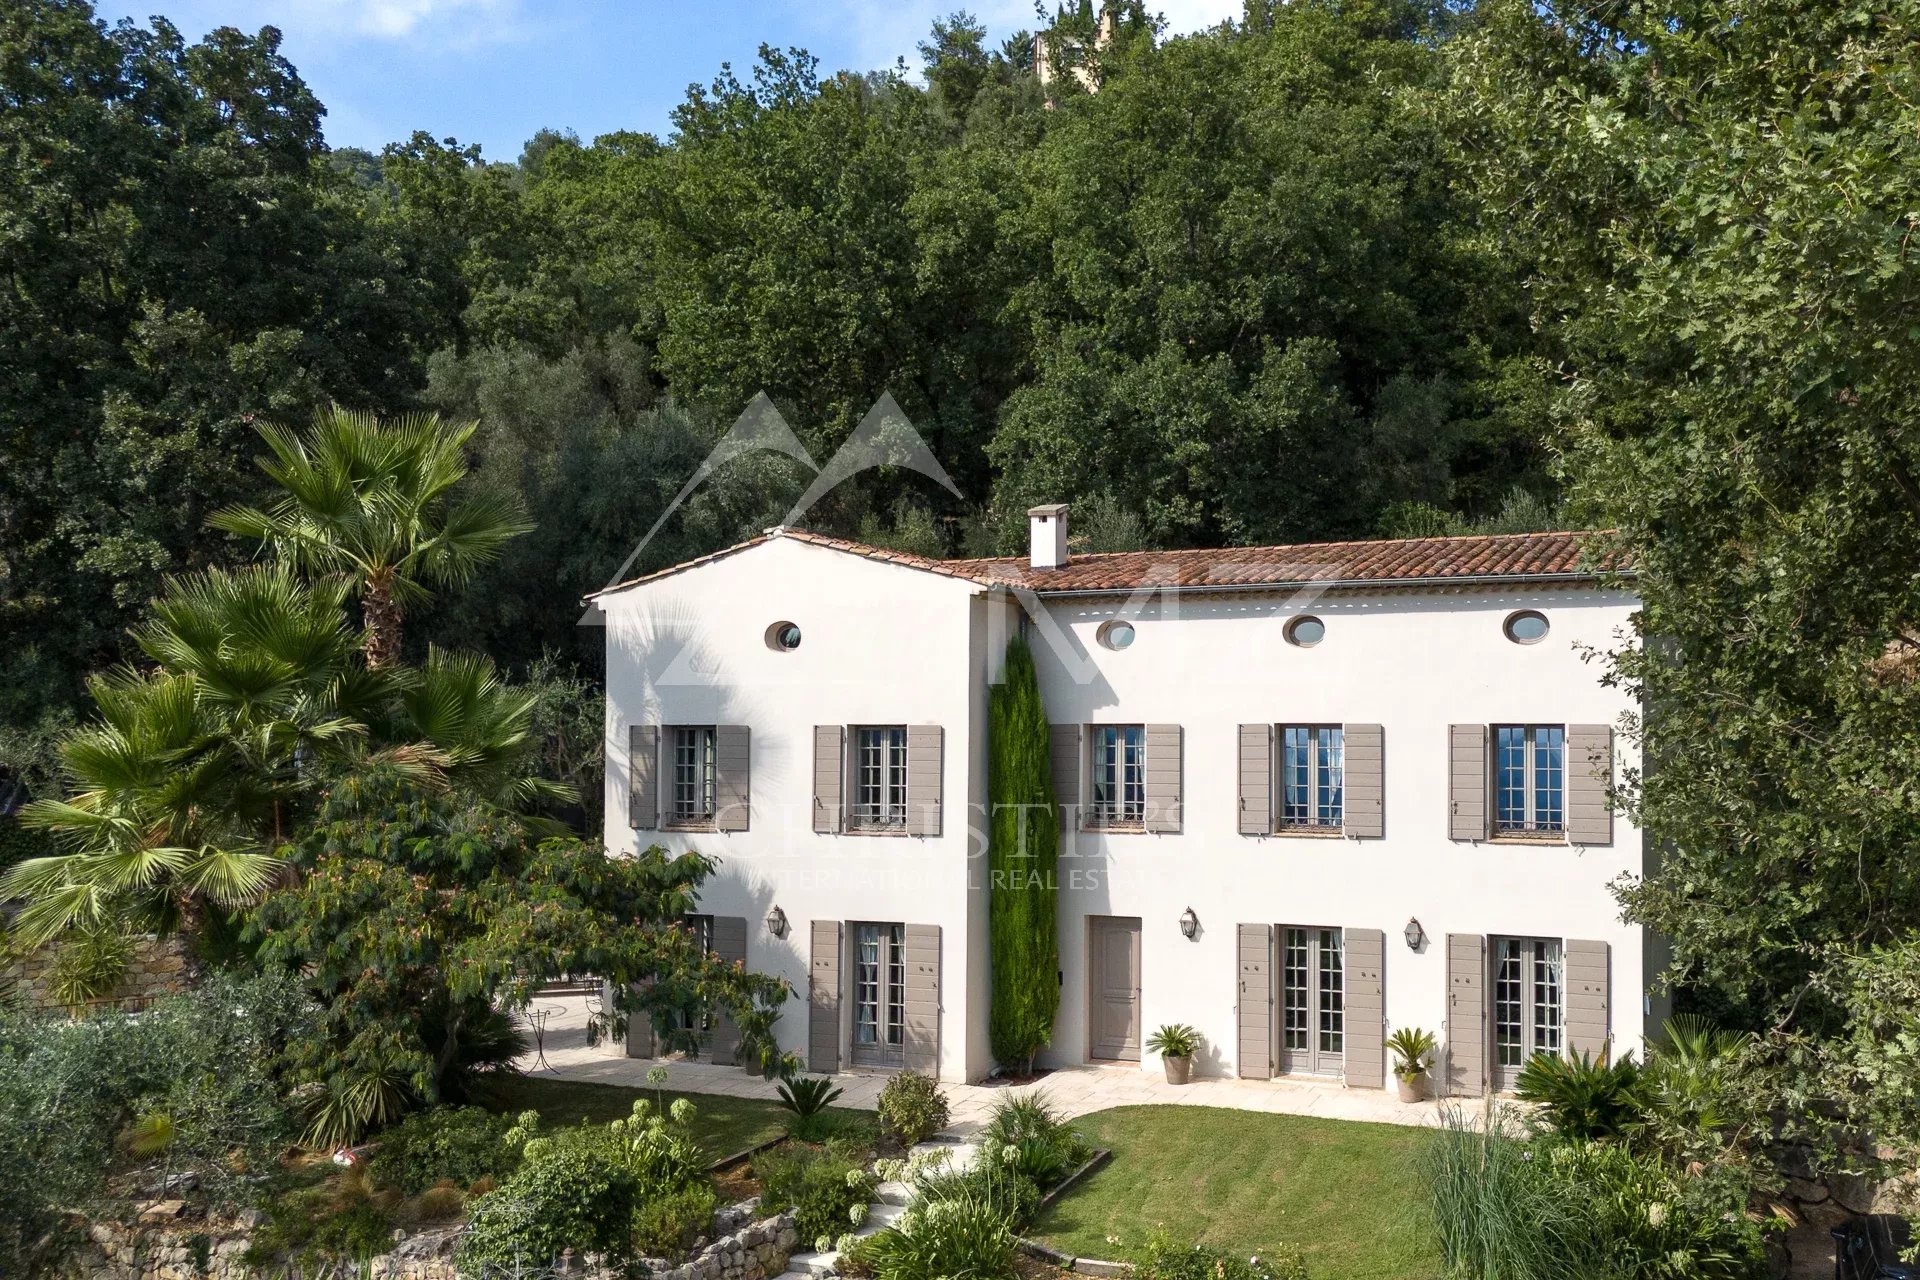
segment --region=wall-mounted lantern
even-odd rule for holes
[[[1179,919],[1179,926],[1184,937],[1189,940],[1193,940],[1197,934],[1199,926],[1199,919],[1193,910],[1189,905]]]
[[[1423,927],[1417,918],[1410,918],[1404,930],[1404,938],[1409,949],[1418,952],[1426,940],[1426,935]]]
[[[765,919],[765,923],[768,933],[776,938],[783,938],[787,932],[788,922],[783,909],[776,904],[770,910]]]

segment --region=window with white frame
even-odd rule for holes
[[[1491,952],[1494,1036],[1494,1085],[1503,1091],[1514,1088],[1527,1060],[1537,1054],[1560,1055],[1564,1044],[1564,947],[1559,939],[1502,937],[1493,939]]]
[[[1090,780],[1091,800],[1087,820],[1091,826],[1125,826],[1142,824],[1145,814],[1145,731],[1143,725],[1093,726],[1090,736]]]
[[[717,784],[716,777],[715,726],[675,726],[668,730],[671,755],[670,788],[667,819],[670,824],[695,826],[711,824],[715,817]]]
[[[1495,834],[1561,836],[1565,829],[1565,728],[1561,725],[1494,726],[1496,815]]]
[[[858,829],[881,830],[904,828],[907,814],[907,734],[904,726],[871,726],[856,728],[854,735],[854,786],[852,824]]]
[[[1282,726],[1280,826],[1284,829],[1339,831],[1343,821],[1343,766],[1344,736],[1342,726]]]

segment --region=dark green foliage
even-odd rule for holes
[[[856,1228],[870,1203],[875,1181],[857,1152],[838,1142],[823,1147],[789,1144],[756,1154],[752,1161],[753,1174],[761,1187],[761,1209],[768,1214],[793,1209],[802,1247],[817,1247],[820,1241],[833,1241]]]
[[[275,28],[250,35],[228,26],[193,44],[166,21],[106,28],[83,0],[24,0],[0,8],[0,279],[0,365],[9,377],[0,404],[0,483],[0,720],[30,724],[46,706],[77,705],[85,675],[130,654],[124,630],[164,575],[206,563],[226,542],[203,527],[207,513],[253,488],[249,423],[257,416],[299,417],[329,399],[394,408],[419,384],[426,354],[452,337],[450,302],[419,269],[424,234],[326,162],[321,105],[281,54]]]
[[[831,1078],[796,1076],[782,1082],[778,1087],[782,1107],[792,1114],[787,1128],[791,1136],[805,1140],[814,1140],[821,1136],[826,1108],[844,1092],[834,1085]]]
[[[1059,996],[1056,911],[1059,823],[1052,790],[1049,727],[1031,651],[1023,637],[1008,643],[1000,682],[991,688],[989,707],[989,773],[990,945],[992,980],[990,1035],[994,1055],[1003,1065],[1029,1071],[1034,1054],[1050,1041]]]
[[[933,1078],[913,1071],[901,1071],[889,1077],[876,1106],[882,1126],[903,1145],[912,1146],[927,1139],[945,1127],[948,1121],[948,1105],[944,1093]]]
[[[1630,1054],[1612,1062],[1596,1061],[1586,1052],[1570,1057],[1542,1053],[1533,1055],[1523,1066],[1515,1087],[1519,1099],[1539,1105],[1541,1118],[1559,1135],[1569,1139],[1587,1141],[1620,1137],[1638,1125],[1644,1116],[1638,1092],[1641,1070]]]
[[[514,1121],[475,1107],[443,1107],[412,1115],[379,1136],[379,1145],[366,1165],[369,1177],[376,1187],[395,1189],[407,1195],[416,1195],[445,1180],[464,1188],[485,1177],[498,1181],[510,1174],[518,1161],[518,1150],[504,1141]]]
[[[166,1139],[148,1148],[159,1169],[194,1168],[217,1203],[244,1203],[255,1194],[254,1176],[271,1169],[298,1127],[278,1065],[287,1047],[314,1035],[317,1014],[297,983],[274,977],[243,981],[217,976],[191,994],[164,999],[139,1016],[105,1014],[77,1023],[0,1011],[0,1272],[27,1275],[51,1260],[41,1250],[60,1244],[60,1236],[42,1238],[70,1209],[92,1207],[101,1197],[119,1145],[164,1130]]]
[[[884,1280],[924,1280],[928,1277],[953,1277],[957,1280],[1009,1280],[1014,1274],[1016,1241],[1004,1186],[1006,1175],[985,1167],[969,1175],[943,1175],[921,1180],[914,1203],[898,1221],[861,1244],[855,1254],[857,1270]]]
[[[1006,1095],[996,1103],[986,1129],[984,1147],[994,1148],[996,1158],[1044,1191],[1052,1188],[1091,1155],[1091,1147],[1079,1132],[1069,1127],[1043,1099],[1031,1094]],[[1011,1155],[998,1149],[1010,1148]]]
[[[295,1068],[336,1100],[375,1088],[394,1094],[393,1106],[464,1098],[476,1070],[505,1061],[518,1048],[496,1008],[523,1005],[544,979],[566,973],[601,973],[622,996],[608,1018],[615,1031],[668,987],[709,1007],[780,995],[777,981],[737,970],[701,953],[680,922],[711,863],[696,854],[672,856],[657,848],[633,857],[610,858],[597,846],[570,839],[540,840],[513,816],[426,785],[401,763],[387,760],[336,778],[325,792],[312,828],[288,851],[299,881],[269,897],[253,914],[250,929],[264,964],[302,975],[323,1000],[326,1032],[295,1049]],[[364,1111],[348,1113],[364,1129],[372,1119]]]
[[[469,1230],[460,1246],[459,1259],[463,1269],[500,1268],[527,1270],[548,1267],[567,1249],[598,1251],[616,1263],[630,1256],[634,1213],[641,1203],[641,1188],[632,1173],[600,1145],[582,1141],[552,1141],[527,1154],[522,1166],[501,1186],[472,1202]]]
[[[1464,1280],[1606,1280],[1626,1276],[1671,1280],[1753,1280],[1764,1273],[1762,1231],[1771,1224],[1748,1217],[1749,1181],[1741,1174],[1726,1178],[1713,1168],[1677,1171],[1621,1142],[1570,1141],[1551,1134],[1528,1139],[1513,1136],[1512,1118],[1493,1107],[1476,1119],[1454,1110],[1421,1155],[1435,1228],[1449,1275]]]

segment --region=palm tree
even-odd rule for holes
[[[260,463],[285,494],[266,508],[232,507],[215,514],[212,526],[260,541],[297,568],[351,582],[361,597],[367,667],[378,671],[399,661],[404,609],[431,597],[431,587],[463,584],[477,567],[493,559],[507,540],[530,529],[514,499],[482,492],[455,501],[453,491],[467,473],[462,451],[478,424],[450,424],[436,414],[408,415],[383,423],[370,414],[335,407],[320,411],[304,436],[274,425],[259,428],[274,456]]]
[[[202,915],[208,903],[231,906],[251,900],[270,885],[279,865],[271,850],[305,784],[302,763],[367,732],[351,704],[377,704],[395,695],[392,678],[370,676],[355,661],[342,583],[307,587],[284,565],[172,578],[135,640],[163,668],[154,674],[122,669],[90,683],[100,718],[69,735],[59,749],[74,794],[66,800],[39,800],[22,809],[22,822],[48,831],[68,847],[60,854],[21,862],[0,883],[0,896],[30,899],[15,932],[31,946],[69,929],[102,929],[129,909],[145,924],[165,929]]]

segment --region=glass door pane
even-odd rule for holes
[[[1343,935],[1339,929],[1281,926],[1278,931],[1281,987],[1280,1064],[1282,1072],[1339,1076],[1344,1069],[1344,958]]]
[[[854,1018],[852,1060],[856,1065],[889,1067],[904,1065],[904,1000],[905,966],[904,926],[899,924],[858,924],[855,929],[854,970]]]

